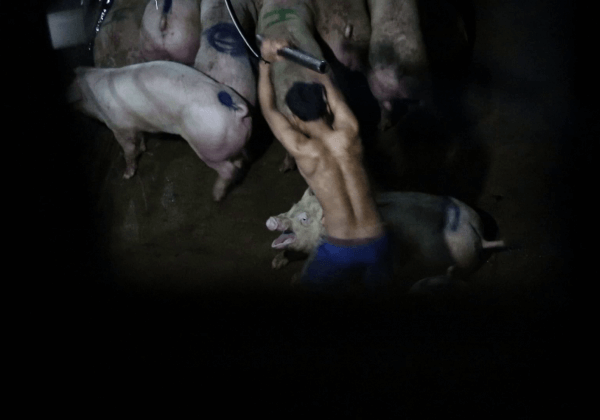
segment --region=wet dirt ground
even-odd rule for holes
[[[385,303],[322,300],[304,296],[290,287],[291,276],[303,266],[299,261],[277,271],[271,269],[273,233],[264,227],[268,217],[288,210],[307,187],[298,172],[278,172],[285,150],[274,141],[252,166],[244,180],[220,203],[212,202],[211,191],[217,174],[200,161],[183,139],[162,135],[150,136],[135,177],[123,181],[124,160],[112,133],[103,125],[70,111],[59,99],[61,84],[32,84],[49,92],[40,103],[56,111],[44,127],[32,127],[44,141],[35,161],[40,172],[35,183],[41,192],[36,221],[41,256],[31,259],[32,268],[56,273],[55,312],[61,319],[58,343],[75,343],[65,360],[88,368],[129,366],[194,368],[212,383],[212,393],[250,401],[248,407],[268,406],[287,413],[320,410],[359,418],[378,413],[424,414],[430,410],[450,412],[501,410],[530,419],[542,405],[564,410],[567,403],[554,398],[564,385],[562,375],[567,372],[567,318],[575,278],[576,230],[584,214],[573,210],[577,193],[573,185],[587,159],[586,129],[576,122],[591,120],[592,111],[579,103],[574,92],[571,8],[558,3],[483,0],[475,2],[477,31],[473,60],[458,110],[461,123],[453,133],[430,116],[413,113],[379,138],[380,149],[368,148],[367,161],[376,189],[400,189],[451,195],[485,211],[495,219],[498,236],[514,248],[492,256],[471,279],[466,290],[458,297],[428,301],[397,294]],[[87,60],[82,48],[49,53],[48,79],[67,81],[70,68]],[[265,382],[270,396],[267,403],[259,390]]]

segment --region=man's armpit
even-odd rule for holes
[[[282,144],[290,154],[295,155],[302,154],[305,146],[305,142],[306,138],[301,134],[295,130],[290,125],[290,127],[283,129],[278,133],[274,133],[277,138]]]
[[[288,119],[276,109],[266,109],[268,110],[263,110],[263,114],[270,128],[274,135],[278,138],[285,134],[290,136],[290,132],[297,134],[296,130],[294,130]]]
[[[297,159],[300,158],[309,158],[313,159],[323,157],[328,153],[325,148],[320,139],[309,138],[302,134],[295,131],[295,138],[288,137],[288,145],[282,143],[291,155]]]

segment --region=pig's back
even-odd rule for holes
[[[227,91],[236,103],[244,101],[231,89],[216,82],[201,72],[182,64],[164,61],[143,63],[115,69],[80,69],[81,78],[85,85],[81,88],[85,95],[86,90],[93,92],[94,103],[89,104],[89,108],[97,108],[98,117],[108,124],[123,128],[134,128],[145,131],[162,131],[179,134],[183,119],[190,109],[209,109],[217,104],[219,91]]]
[[[377,195],[377,202],[382,218],[389,226],[395,238],[405,247],[407,252],[413,252],[427,258],[432,255],[449,255],[443,239],[443,234],[446,224],[446,210],[449,202],[448,198],[415,192],[390,192]]]
[[[377,203],[383,218],[387,221],[402,227],[406,230],[411,231],[424,228],[435,231],[440,231],[444,228],[447,200],[443,197],[423,193],[413,192],[389,192],[377,194]]]

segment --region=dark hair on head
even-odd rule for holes
[[[286,94],[285,101],[290,110],[300,119],[304,121],[312,121],[320,118],[325,114],[327,109],[325,101],[323,97],[324,88],[322,84],[314,83],[296,82]]]

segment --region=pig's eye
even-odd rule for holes
[[[304,225],[308,225],[310,220],[306,212],[303,212],[297,215],[297,220],[298,220]]]

